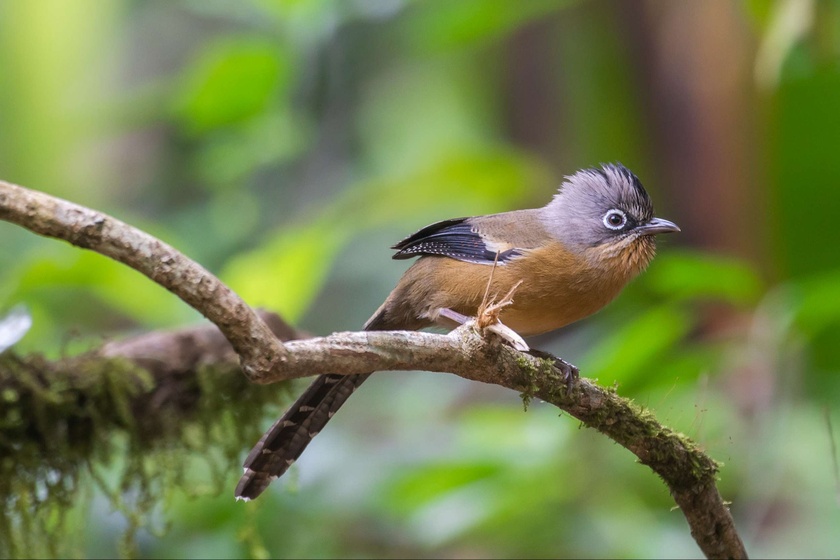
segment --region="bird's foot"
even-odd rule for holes
[[[555,368],[561,372],[564,381],[568,390],[572,388],[573,383],[579,379],[580,373],[578,368],[572,364],[547,352],[535,349],[531,349],[527,353],[537,358],[551,360]]]

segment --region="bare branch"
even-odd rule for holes
[[[223,334],[214,324],[203,324],[178,329],[154,331],[125,339],[109,341],[95,351],[97,355],[106,358],[124,358],[144,367],[157,377],[167,375],[171,372],[193,371],[205,364],[233,363],[237,362],[237,354]],[[309,334],[300,332],[289,325],[277,314],[263,310],[258,310],[257,315],[280,341],[288,341],[310,336]]]
[[[64,240],[76,246],[92,250],[135,269],[176,295],[217,325],[239,355],[242,368],[251,379],[259,382],[263,376],[280,365],[287,352],[265,324],[241,298],[211,273],[164,242],[110,216],[49,195],[0,181],[0,219],[17,224],[38,234]]]

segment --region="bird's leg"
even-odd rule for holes
[[[457,312],[449,308],[442,308],[437,311],[437,323],[441,326],[452,328],[463,325],[474,319],[470,317]],[[446,324],[441,318],[452,322],[452,325]]]
[[[527,353],[537,358],[550,360],[553,364],[561,373],[568,389],[570,389],[572,385],[579,377],[579,369],[572,364],[547,352],[530,348]]]

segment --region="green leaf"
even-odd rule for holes
[[[752,305],[757,302],[764,289],[761,281],[755,269],[745,262],[730,258],[694,252],[669,251],[657,257],[642,281],[657,293],[669,298],[680,300],[703,298],[709,298],[739,305]]]
[[[472,462],[461,464],[450,463],[432,464],[426,464],[399,477],[388,489],[386,500],[392,508],[398,509],[400,513],[409,514],[422,507],[426,506],[452,492],[479,481],[484,480],[497,474],[501,471],[501,465],[488,462]]]
[[[410,13],[405,37],[410,45],[420,50],[435,50],[448,51],[458,47],[471,46],[487,43],[510,32],[529,21],[574,4],[574,0],[529,0],[522,2],[503,0],[441,0],[435,1],[418,2]]]
[[[285,107],[281,109],[269,110],[229,130],[223,135],[215,135],[200,146],[192,163],[195,172],[202,182],[214,187],[221,188],[240,189],[242,184],[257,170],[265,166],[292,159],[297,156],[309,145],[312,134],[312,125],[300,114]]]
[[[523,153],[503,148],[465,149],[461,148],[433,161],[428,165],[409,173],[366,182],[347,190],[331,211],[332,219],[349,225],[363,223],[370,227],[412,221],[417,227],[426,225],[425,221],[434,221],[464,215],[471,215],[508,210],[539,187],[550,184],[549,174],[540,163]]]
[[[252,306],[262,306],[277,312],[291,322],[297,321],[317,294],[324,282],[336,255],[347,238],[346,232],[322,218],[305,225],[280,230],[264,245],[255,250],[233,259],[223,271],[222,278]]]
[[[293,72],[291,56],[278,44],[259,38],[240,37],[233,39],[228,38],[211,45],[202,52],[181,84],[175,98],[175,114],[189,133],[200,134],[250,118],[264,111],[290,84]]]
[[[73,249],[72,253],[60,254],[49,249],[44,257],[35,257],[21,269],[19,289],[11,296],[24,301],[42,299],[53,293],[59,298],[80,288],[89,293],[90,298],[99,300],[139,322],[151,327],[167,326],[184,320],[190,313],[188,305],[140,273],[122,264],[93,252]]]
[[[693,322],[692,314],[672,305],[663,305],[639,314],[627,321],[611,334],[599,342],[580,363],[581,369],[587,377],[597,377],[607,384],[614,379],[625,381],[644,376],[647,369],[655,366],[657,360],[684,338],[691,329]]]
[[[806,332],[813,336],[832,325],[840,324],[840,271],[836,270],[829,273],[812,276],[805,280],[792,284],[789,289],[798,301],[793,306],[795,319],[798,325]]]

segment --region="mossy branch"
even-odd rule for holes
[[[131,266],[180,297],[215,323],[238,353],[246,375],[262,384],[323,373],[355,374],[378,370],[422,370],[454,373],[465,378],[499,385],[546,400],[627,448],[662,478],[687,520],[693,536],[706,557],[745,558],[746,553],[729,512],[718,493],[715,482],[718,465],[686,437],[663,426],[628,400],[583,378],[569,389],[551,362],[525,355],[481,334],[468,325],[445,335],[410,332],[337,333],[328,337],[280,343],[247,305],[211,274],[164,243],[109,216],[22,187],[0,182],[0,218],[20,225],[39,234],[62,239],[80,247],[91,249]]]
[[[218,489],[233,463],[239,462],[243,443],[259,437],[265,409],[279,401],[279,392],[287,392],[288,383],[267,387],[255,385],[240,374],[236,352],[213,324],[171,331],[160,331],[108,344],[82,355],[52,361],[36,355],[21,357],[11,352],[0,354],[0,525],[0,557],[51,557],[74,556],[72,538],[63,530],[64,518],[71,505],[84,498],[79,480],[88,475],[128,520],[127,534],[148,523],[150,510],[176,487],[192,494],[191,485],[172,481],[184,478],[190,463],[183,458],[189,453],[204,452],[205,463],[222,474],[213,478]],[[259,313],[280,340],[294,338],[297,334],[275,314]],[[99,474],[99,470],[116,462],[125,465],[116,487]],[[178,450],[179,460],[166,462],[173,449]],[[221,458],[212,457],[205,452],[212,447]],[[123,494],[132,494],[131,504],[126,503]]]

